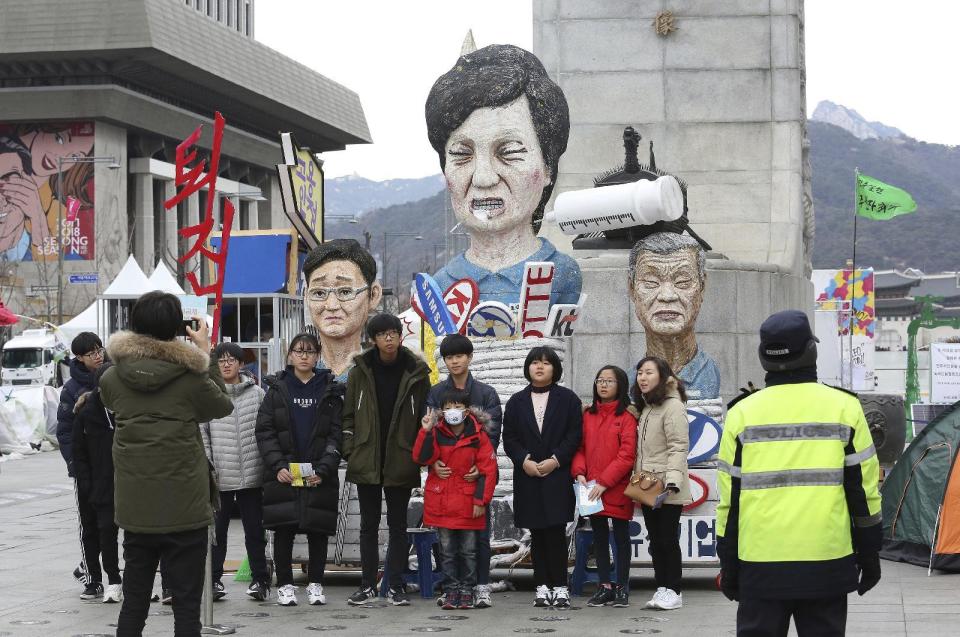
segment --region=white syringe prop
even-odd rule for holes
[[[682,216],[684,207],[682,190],[677,179],[671,176],[663,176],[653,181],[645,180],[619,185],[564,192],[557,197],[552,211],[545,213],[546,222],[556,224],[563,233],[570,235],[617,229],[640,225],[648,225],[661,221],[674,221]]]

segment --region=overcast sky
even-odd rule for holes
[[[434,80],[453,65],[467,30],[473,28],[478,46],[504,42],[532,49],[532,0],[417,0],[409,3],[392,0],[354,0],[347,2],[304,0],[260,0],[256,6],[256,39],[359,93],[375,144],[353,146],[342,152],[324,153],[326,176],[333,177],[355,173],[376,180],[430,175],[439,172],[437,158],[427,141],[422,104]],[[909,135],[928,142],[960,144],[960,117],[958,81],[960,2],[940,0],[806,0],[806,50],[808,116],[819,101],[828,99],[856,110],[867,119],[897,127]]]

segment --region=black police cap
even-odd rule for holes
[[[809,355],[811,341],[820,342],[812,330],[806,314],[798,310],[785,310],[772,315],[763,322],[760,329],[760,341],[759,354],[762,362],[783,363],[796,360]],[[812,353],[815,361],[815,346]]]

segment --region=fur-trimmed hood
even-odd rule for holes
[[[467,409],[469,414],[473,416],[476,421],[489,436],[493,433],[493,424],[491,416],[485,411],[478,407],[472,406]],[[433,410],[432,413],[435,426],[440,419],[443,410]]]
[[[127,331],[121,331],[112,336],[107,347],[108,354],[115,364],[116,373],[125,385],[144,391],[154,391],[166,385],[178,377],[186,373],[207,374],[210,363],[210,356],[190,343],[176,340],[164,341]]]
[[[91,390],[83,393],[77,400],[73,408],[73,413],[78,414],[86,403],[92,396],[97,390]]]

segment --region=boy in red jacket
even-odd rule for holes
[[[424,524],[437,528],[440,542],[441,568],[444,575],[444,609],[468,609],[473,607],[473,589],[476,584],[477,539],[485,524],[485,509],[491,501],[496,483],[496,468],[495,451],[483,427],[486,416],[483,411],[469,409],[470,399],[466,391],[453,389],[443,393],[441,413],[430,410],[424,418],[413,449],[413,460],[419,464],[429,466],[424,498]],[[440,478],[431,467],[439,460],[453,472],[448,478]],[[472,482],[464,479],[475,465],[480,475]]]

